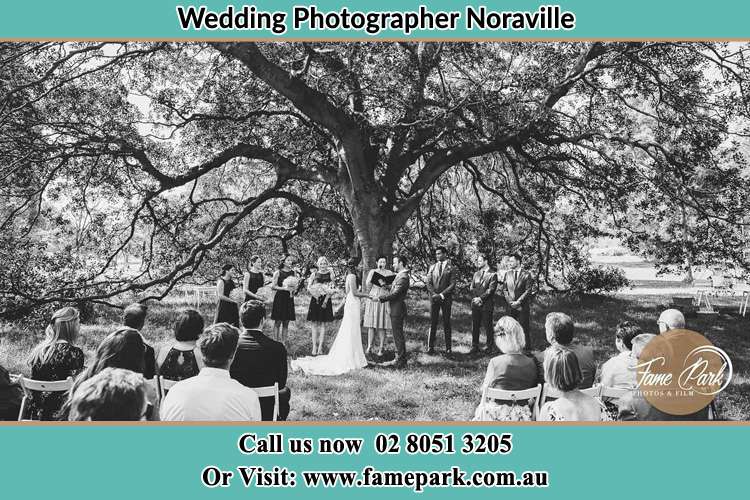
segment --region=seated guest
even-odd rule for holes
[[[601,421],[607,419],[606,411],[597,399],[584,393],[579,390],[583,376],[576,354],[563,346],[553,345],[548,350],[544,361],[545,383],[561,392],[560,398],[547,402],[542,407],[538,420],[543,421]]]
[[[647,401],[638,387],[634,387],[629,393],[620,398],[619,403],[618,421],[703,421],[708,420],[708,406],[694,413],[685,415],[672,415],[664,412],[654,407]],[[635,337],[632,342],[632,355],[634,359],[638,359],[645,347],[657,335],[649,334],[642,334]]]
[[[686,325],[684,315],[679,311],[675,309],[667,309],[661,313],[657,322],[660,334],[664,333],[670,330],[679,329],[685,329]]]
[[[236,351],[240,332],[234,327],[226,323],[217,323],[208,328],[198,342],[205,365],[197,376],[180,381],[172,387],[164,399],[161,409],[161,419],[165,421],[261,421],[261,412],[259,399],[253,390],[230,378],[229,369]]]
[[[198,311],[191,309],[184,309],[179,311],[174,325],[174,335],[175,341],[161,349],[157,358],[158,373],[164,378],[171,380],[183,380],[197,375],[203,366],[203,362],[196,344],[198,338],[203,331],[204,325],[204,320]]]
[[[84,366],[84,355],[82,350],[74,345],[80,331],[79,311],[72,307],[64,307],[54,313],[45,331],[46,338],[32,350],[29,360],[31,368],[31,378],[35,380],[48,381],[60,381],[79,374]],[[34,392],[28,404],[28,409],[24,418],[35,420],[54,420],[64,403],[67,395],[63,392]]]
[[[12,381],[8,372],[5,368],[0,365],[0,420],[5,421],[13,421],[17,420],[23,396],[23,392],[19,385],[14,381]]]
[[[147,379],[153,379],[156,372],[155,349],[147,343],[145,338],[142,333],[145,324],[147,309],[145,305],[139,303],[135,303],[126,307],[123,313],[123,325],[137,331],[141,336],[145,347],[144,358],[145,362],[143,376]]]
[[[117,368],[129,370],[143,376],[144,366],[144,343],[140,334],[137,330],[127,327],[120,328],[106,336],[99,345],[89,365],[76,379],[70,394],[74,394],[79,386],[107,368]],[[146,384],[146,394],[150,407],[148,411],[148,419],[157,419],[159,399],[154,385]],[[64,408],[63,417],[67,419],[70,414],[72,401],[69,397]]]
[[[509,390],[522,390],[535,387],[538,383],[539,376],[536,362],[530,357],[524,354],[525,344],[525,335],[522,327],[518,321],[509,316],[504,316],[498,320],[494,328],[494,338],[497,346],[503,354],[498,355],[490,360],[482,387],[482,391],[487,387]],[[512,402],[482,402],[475,412],[474,420],[508,421],[531,420],[532,414],[529,404],[534,405],[533,400],[526,404],[516,404]]]
[[[265,305],[259,301],[251,300],[242,305],[240,311],[240,321],[243,328],[236,355],[230,369],[231,377],[249,388],[269,386],[278,382],[279,388],[279,420],[286,420],[290,409],[290,389],[286,387],[288,371],[286,348],[283,344],[264,335],[262,331],[266,313]],[[264,421],[272,420],[274,403],[273,398],[263,398],[261,406]]]
[[[593,348],[573,343],[574,333],[574,324],[572,318],[566,314],[557,312],[552,312],[547,315],[545,325],[546,337],[551,346],[543,353],[536,353],[537,361],[541,367],[542,366],[548,352],[553,348],[557,346],[565,347],[575,353],[578,359],[578,364],[583,376],[579,389],[584,389],[592,387],[597,367],[594,358]]]
[[[630,389],[636,386],[636,375],[631,354],[633,338],[643,333],[640,327],[631,322],[625,321],[617,325],[615,333],[615,344],[619,354],[611,358],[602,365],[600,380],[602,386],[626,389]]]
[[[116,368],[107,368],[78,385],[71,397],[69,421],[136,421],[145,419],[145,413],[147,408],[146,383],[142,375],[129,370]]]

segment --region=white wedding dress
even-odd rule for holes
[[[362,344],[360,323],[361,323],[360,299],[353,294],[357,287],[356,275],[350,273],[346,279],[346,295],[343,318],[335,339],[327,355],[302,357],[291,361],[292,370],[301,370],[310,375],[322,375],[329,376],[338,375],[367,366],[367,362]]]

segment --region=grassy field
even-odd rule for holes
[[[422,352],[428,329],[428,302],[413,295],[407,326],[407,349],[411,354],[408,369],[399,371],[378,367],[371,367],[337,377],[306,376],[299,373],[291,374],[289,382],[292,391],[291,420],[465,420],[471,419],[479,397],[479,389],[489,358],[471,358],[466,354],[470,346],[470,318],[468,302],[461,301],[454,304],[454,353],[450,360],[440,355],[428,356]],[[598,361],[602,363],[615,353],[613,336],[614,326],[623,319],[637,322],[647,332],[655,331],[658,312],[666,306],[667,298],[642,295],[616,295],[608,297],[591,297],[539,296],[533,305],[532,328],[542,332],[545,313],[553,311],[567,312],[576,322],[578,339],[593,346]],[[734,364],[733,382],[717,401],[722,418],[737,420],[750,420],[750,316],[746,319],[737,314],[737,299],[726,299],[719,317],[688,317],[688,327],[704,334],[716,345],[728,352]],[[42,325],[0,324],[0,363],[13,373],[28,373],[26,358],[32,346],[42,338]],[[184,304],[174,300],[151,305],[144,334],[155,347],[170,340],[173,313]],[[119,312],[109,309],[101,309],[95,324],[83,325],[80,344],[89,358],[102,337],[114,329]],[[308,325],[303,321],[290,325],[290,353],[294,357],[309,354],[311,345]],[[304,319],[309,298],[297,298],[297,316]],[[213,316],[213,305],[206,305],[200,310],[208,319]],[[327,334],[327,346],[332,342],[337,324]]]

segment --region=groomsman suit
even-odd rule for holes
[[[509,315],[518,321],[521,325],[524,331],[526,343],[526,349],[531,350],[536,347],[532,342],[530,335],[530,308],[532,281],[530,274],[521,268],[508,270],[506,273],[503,285],[503,294],[508,304],[508,311]],[[513,301],[519,301],[520,305],[516,307],[510,306]]]
[[[480,330],[483,326],[485,328],[486,346],[490,351],[494,349],[493,313],[494,307],[494,297],[498,284],[497,274],[488,268],[478,270],[473,277],[470,289],[473,299],[481,299],[481,305],[477,304],[472,300],[471,308],[472,310],[472,349],[477,349],[479,346]]]
[[[399,368],[406,366],[406,354],[404,330],[404,322],[407,315],[406,298],[410,285],[410,275],[408,270],[403,270],[398,272],[393,282],[389,293],[378,298],[382,302],[389,302],[392,331],[395,347],[396,345],[396,357],[392,365]]]
[[[440,314],[442,311],[446,353],[451,351],[452,347],[451,338],[451,320],[452,294],[455,287],[455,270],[448,259],[437,262],[431,266],[428,273],[427,288],[431,296],[439,296],[431,300],[431,326],[428,338],[428,352],[434,352],[435,341]]]

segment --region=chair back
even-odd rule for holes
[[[629,392],[629,389],[612,387],[602,387],[600,396],[603,398],[620,399]]]
[[[279,392],[278,381],[271,386],[266,386],[262,387],[252,388],[256,393],[259,398],[269,397],[273,397],[274,399],[273,421],[277,421],[279,414],[280,410],[279,399]]]
[[[32,392],[68,392],[72,388],[74,380],[70,377],[60,381],[44,381],[31,379],[21,376],[17,380],[24,393],[18,416],[18,421],[24,421],[23,416],[27,407],[29,400],[32,396]]]
[[[156,387],[160,400],[163,400],[166,395],[167,391],[173,387],[173,386],[179,382],[179,381],[167,379],[157,374],[156,379],[157,387]]]
[[[506,390],[495,388],[485,387],[483,391],[481,403],[482,407],[481,416],[483,420],[489,420],[486,411],[485,403],[491,399],[516,402],[533,399],[538,402],[542,394],[542,385],[538,384],[537,386],[529,389],[521,390]],[[535,418],[535,411],[538,404],[533,404],[532,415]]]
[[[597,385],[591,387],[586,389],[582,389],[581,392],[588,395],[596,398],[600,397],[601,393],[601,386]]]

